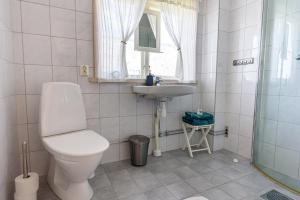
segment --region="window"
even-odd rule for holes
[[[198,6],[199,0],[103,0],[94,0],[95,14],[94,26],[95,34],[95,70],[97,79],[101,81],[123,81],[129,79],[144,79],[149,66],[152,73],[165,79],[176,79],[180,81],[189,82],[195,80],[196,52],[196,45]],[[138,26],[146,8],[161,12],[160,21],[160,47],[159,52],[145,51],[136,48],[134,32]],[[150,41],[154,34],[148,37],[135,37],[138,38],[147,38],[150,40],[142,44],[150,44],[154,47],[157,47],[154,41]],[[149,19],[148,25],[153,26],[153,19]]]
[[[167,79],[176,79],[176,69],[177,49],[168,32],[167,31],[165,24],[161,18],[161,33],[160,52],[147,52],[139,51],[134,49],[134,40],[135,34],[132,35],[127,43],[127,52],[126,50],[127,65],[129,78],[145,78],[145,67],[151,66],[150,67],[151,72],[157,76]]]

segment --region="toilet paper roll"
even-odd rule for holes
[[[15,195],[15,200],[36,200],[37,198],[37,193],[39,186],[39,177],[37,173],[32,172],[30,173],[29,174],[30,178],[23,178],[23,175],[21,175],[15,178],[15,189],[16,191],[14,197]]]

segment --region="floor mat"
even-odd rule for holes
[[[275,190],[272,190],[268,192],[262,195],[261,194],[261,198],[265,199],[266,200],[292,200],[294,199],[290,198],[287,196]]]

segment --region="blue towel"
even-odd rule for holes
[[[214,116],[211,114],[207,112],[202,112],[198,114],[197,112],[185,112],[185,116],[191,119],[206,120],[210,120],[214,119]]]
[[[196,126],[209,125],[214,124],[214,119],[203,120],[197,119],[191,119],[190,117],[184,116],[183,115],[182,119],[184,122],[194,126]]]

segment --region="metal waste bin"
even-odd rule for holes
[[[130,149],[131,161],[132,165],[137,166],[143,166],[147,164],[148,149],[150,141],[150,138],[147,137],[142,135],[134,135],[129,137]]]

